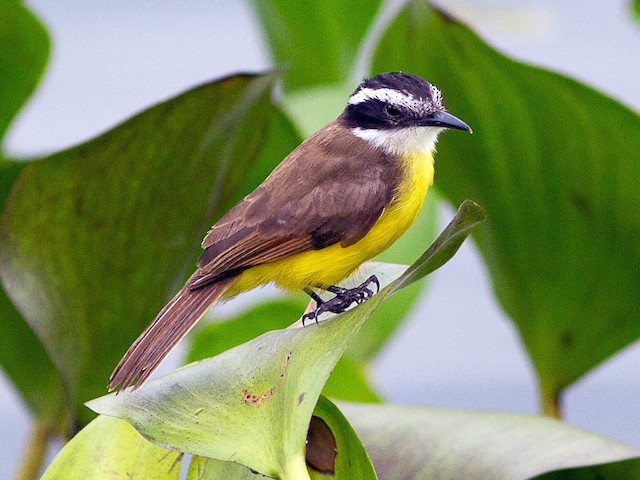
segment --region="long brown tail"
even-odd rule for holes
[[[163,360],[200,319],[211,305],[219,299],[235,281],[236,277],[231,277],[191,290],[185,285],[162,310],[134,342],[120,361],[111,375],[108,387],[110,391],[117,389],[122,391],[135,382],[134,389],[142,385]]]

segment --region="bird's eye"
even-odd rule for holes
[[[401,111],[396,107],[392,105],[387,104],[385,107],[385,110],[388,115],[392,117],[397,117],[401,115]]]

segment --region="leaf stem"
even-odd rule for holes
[[[30,438],[23,458],[19,469],[15,478],[17,480],[33,480],[39,478],[39,474],[43,464],[47,448],[51,435],[51,431],[45,422],[35,419],[32,423],[31,427]]]
[[[304,457],[300,456],[295,456],[290,458],[280,475],[281,480],[311,480],[307,469],[306,464]]]
[[[549,417],[561,420],[563,419],[562,408],[560,393],[556,391],[557,392],[549,393],[542,392],[540,401],[541,401],[542,414]]]

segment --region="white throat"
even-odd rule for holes
[[[410,154],[417,153],[429,154],[434,151],[439,133],[445,129],[438,127],[407,127],[399,129],[392,129],[388,130],[380,129],[365,129],[357,127],[351,129],[351,133],[360,138],[366,141],[372,146],[383,150],[387,153],[403,156]]]

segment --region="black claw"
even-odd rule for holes
[[[380,283],[376,276],[374,275],[372,275],[365,283],[369,282],[370,283],[374,283],[376,286],[376,292],[377,294],[380,290]]]
[[[372,275],[367,280],[357,287],[350,289],[343,288],[338,286],[329,286],[326,290],[335,294],[335,298],[325,301],[321,299],[313,292],[309,290],[307,293],[316,301],[317,307],[314,312],[309,312],[302,317],[302,323],[304,327],[306,320],[313,319],[318,323],[318,318],[322,313],[329,312],[337,314],[342,313],[348,309],[353,303],[360,304],[372,297],[374,293],[369,287],[372,283],[376,285],[376,294],[380,289],[380,284],[376,276]]]
[[[312,319],[315,319],[315,322],[318,323],[318,318],[317,320],[318,314],[318,310],[316,309],[315,311],[309,312],[303,315],[303,316],[301,320],[303,328],[305,325],[305,321]]]

